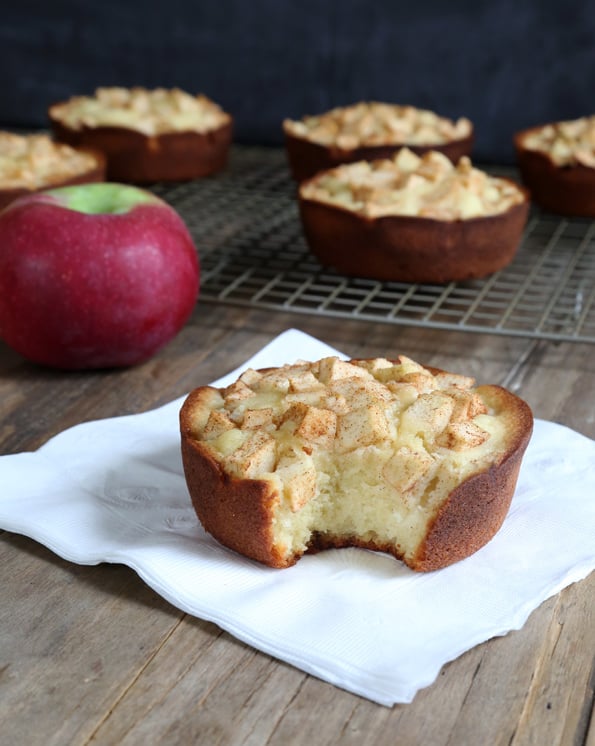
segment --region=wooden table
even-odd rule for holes
[[[154,593],[132,570],[119,565],[79,566],[63,561],[44,547],[21,536],[0,531],[0,742],[6,746],[84,744],[379,744],[432,745],[535,744],[541,746],[595,744],[595,716],[593,710],[595,631],[595,573],[541,605],[522,629],[478,646],[444,667],[436,682],[419,693],[412,704],[385,708],[341,690],[252,649],[207,622],[187,616]],[[403,353],[425,363],[475,375],[480,382],[502,383],[529,401],[536,416],[565,424],[595,438],[593,391],[595,360],[593,345],[389,326],[378,324],[241,309],[199,302],[190,323],[159,355],[142,366],[121,371],[61,373],[34,367],[0,343],[0,445],[2,454],[35,449],[56,433],[84,420],[138,412],[160,405],[228,372],[285,329],[295,326],[356,357]]]

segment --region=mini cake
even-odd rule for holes
[[[595,217],[595,115],[571,121],[556,122],[524,130],[516,134],[514,140],[518,163],[522,178],[535,202],[553,212],[569,215]]]
[[[397,360],[378,359],[343,361],[335,357],[258,371],[249,369],[227,388],[200,387],[185,400],[180,415],[183,465],[192,502],[204,529],[225,546],[269,566],[281,568],[294,564],[304,553],[335,547],[355,546],[390,553],[417,571],[437,570],[471,555],[492,538],[505,518],[514,491],[521,461],[532,431],[532,412],[525,402],[499,386],[475,386],[472,378],[427,368],[401,355]]]
[[[89,145],[105,153],[107,159],[108,177],[112,180],[139,183],[188,180],[216,173],[225,167],[232,138],[232,118],[215,103],[203,95],[194,96],[179,90],[109,87],[97,88],[94,96],[78,96],[50,107],[49,116],[56,138],[74,145]]]
[[[88,182],[103,181],[105,174],[105,159],[101,153],[82,148],[73,148],[67,145],[53,142],[46,134],[37,134],[21,135],[9,132],[0,132],[0,210],[18,197],[43,189]]]
[[[304,232],[311,250],[324,265],[331,266],[343,274],[392,281],[442,283],[481,277],[501,269],[513,259],[521,239],[528,212],[529,200],[526,191],[508,179],[492,177],[473,167],[467,156],[461,158],[456,166],[443,154],[431,150],[420,157],[404,147],[390,159],[343,165],[320,174],[300,184],[298,200]]]
[[[396,149],[406,146],[420,155],[430,149],[439,150],[456,163],[463,155],[470,155],[473,142],[473,126],[467,118],[460,118],[456,122],[430,111],[407,106],[375,102],[361,102],[347,107],[340,107],[316,116],[306,116],[299,120],[285,119],[283,126],[289,162],[293,177],[299,181],[309,178],[319,172],[345,163],[391,157]]]

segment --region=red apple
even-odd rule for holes
[[[84,369],[134,365],[148,359],[177,334],[193,310],[199,290],[199,267],[197,251],[182,219],[172,207],[150,192],[133,186],[109,183],[96,183],[60,188],[30,195],[19,199],[0,212],[0,338],[30,361],[58,368]]]

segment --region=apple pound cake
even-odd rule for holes
[[[532,431],[532,412],[526,403],[500,386],[475,386],[472,378],[425,367],[401,355],[397,360],[377,359],[344,361],[336,357],[260,370],[247,369],[234,383],[222,389],[206,386],[192,391],[180,411],[182,454],[187,485],[197,514],[205,530],[225,546],[269,566],[283,568],[293,564],[305,553],[336,547],[354,546],[390,553],[416,571],[433,571],[465,558],[486,544],[500,528],[510,505],[522,458]]]
[[[514,142],[521,176],[535,202],[551,211],[567,215],[595,217],[595,115],[568,121],[556,122],[523,130],[515,135]]]
[[[137,183],[190,180],[216,173],[225,167],[232,138],[232,117],[213,101],[204,95],[193,95],[179,89],[158,88],[151,90],[143,88],[99,87],[92,96],[75,96],[66,101],[53,104],[49,109],[49,118],[55,135],[58,140],[74,145],[85,144],[96,148],[106,154],[109,179]]]
[[[105,174],[105,160],[101,153],[82,148],[74,148],[68,145],[55,142],[45,134],[21,134],[3,131],[0,134],[0,210],[18,197],[43,189],[89,182],[103,181]]]
[[[335,108],[319,115],[305,116],[298,120],[286,119],[283,123],[288,160],[293,177],[300,182],[320,172],[344,163],[390,157],[396,149],[406,146],[420,155],[430,149],[440,151],[456,163],[461,156],[471,154],[473,142],[473,126],[469,119],[462,117],[455,121],[427,110],[408,105],[399,105],[372,101],[356,103],[350,106]]]
[[[492,176],[474,167],[465,155],[455,165],[441,153],[431,150],[420,157],[407,148],[402,148],[390,159],[346,164],[319,174],[300,185],[298,199],[304,233],[310,248],[320,261],[344,274],[392,281],[442,283],[482,277],[501,269],[512,261],[521,240],[529,209],[529,197],[524,189],[508,179]]]

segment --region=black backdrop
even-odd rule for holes
[[[235,116],[237,142],[275,144],[282,142],[281,119],[366,99],[408,103],[454,117],[465,115],[473,120],[477,134],[475,161],[509,163],[513,158],[511,139],[513,131],[536,123],[593,113],[595,109],[595,4],[573,0],[446,0],[409,0],[405,2],[350,0],[285,0],[151,1],[11,0],[0,12],[0,127],[45,127],[47,105],[75,94],[91,92],[98,85],[178,86],[192,92],[205,92]]]

